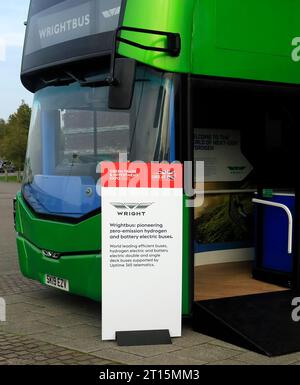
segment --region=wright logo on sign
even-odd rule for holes
[[[144,211],[154,203],[112,203],[110,204],[118,210],[118,215],[121,216],[143,216],[147,213]]]

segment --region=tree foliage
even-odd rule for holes
[[[23,101],[19,107],[16,112],[9,117],[7,122],[0,119],[0,156],[8,160],[13,161],[15,165],[19,171],[23,169],[24,162],[26,154],[27,141],[29,129],[31,113],[30,107]]]
[[[2,141],[5,134],[6,124],[6,122],[2,119],[0,119],[0,143],[1,145],[1,141]]]

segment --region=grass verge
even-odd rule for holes
[[[9,177],[4,176],[0,176],[0,182],[9,182],[18,183],[18,179],[16,175],[12,176],[7,176]]]

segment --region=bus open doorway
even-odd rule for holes
[[[300,339],[295,341],[295,327],[299,336],[300,329],[291,319],[291,301],[295,294],[290,289],[297,289],[298,244],[297,183],[299,171],[298,165],[299,121],[297,117],[297,90],[277,87],[269,87],[262,84],[253,86],[248,83],[241,84],[223,81],[209,81],[197,78],[192,80],[191,92],[194,139],[194,159],[205,162],[205,194],[203,206],[194,208],[195,295],[194,322],[195,329],[270,355],[282,354],[300,349]],[[278,337],[281,333],[290,335],[290,339],[278,345]],[[276,333],[266,338],[269,332]]]

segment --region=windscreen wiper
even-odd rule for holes
[[[41,79],[45,86],[56,86],[54,87],[61,86],[66,86],[74,82],[74,79],[67,74],[68,76],[66,77],[64,76],[51,79],[47,79],[41,78]]]
[[[79,77],[68,71],[65,71],[65,75],[58,77],[50,79],[41,78],[41,79],[45,86],[52,86],[56,87],[61,86],[67,86],[75,82],[78,82],[81,87],[104,87],[117,84],[116,83],[116,81],[112,81],[109,77],[105,79],[97,80],[87,80],[83,77]]]
[[[117,85],[118,83],[116,79],[112,79],[111,77],[108,77],[104,79],[94,80],[88,80],[85,78],[81,78],[77,76],[70,72],[66,72],[67,75],[75,81],[78,82],[81,87],[107,87],[113,85]]]

